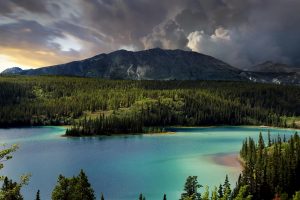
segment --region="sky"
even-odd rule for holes
[[[267,61],[278,62],[300,66],[300,0],[41,0],[0,0],[0,71],[9,67],[34,68],[64,63],[71,61],[83,59],[102,53],[108,53],[119,49],[123,49],[135,51],[158,47],[166,49],[180,49],[207,54],[222,60],[236,67],[245,68]]]

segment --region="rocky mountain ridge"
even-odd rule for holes
[[[20,68],[11,68],[4,71],[0,74],[5,75],[11,74],[14,75],[52,75],[69,76],[94,77],[108,79],[148,80],[217,80],[240,81],[248,81],[265,83],[284,84],[293,84],[300,85],[300,68],[290,66],[278,63],[274,63],[269,61],[252,67],[246,70],[243,70],[233,67],[226,63],[213,57],[195,52],[179,50],[165,50],[158,48],[134,52],[123,50],[114,51],[108,54],[100,54],[87,59],[53,66],[44,67],[36,69],[24,70]]]

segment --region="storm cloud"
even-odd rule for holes
[[[157,48],[172,49],[185,49],[187,48],[188,40],[186,36],[185,32],[175,21],[171,20],[168,21],[154,28],[152,32],[146,36],[142,38],[142,41],[145,49],[154,48],[159,47]]]
[[[50,0],[34,0],[24,1],[12,0],[10,1],[0,1],[0,67],[4,68],[9,67],[7,63],[14,63],[20,66],[37,67],[56,64],[86,58],[101,53],[105,53],[123,48],[131,50],[140,50],[157,47],[169,49],[178,49],[191,50],[210,55],[223,60],[234,66],[242,68],[251,66],[269,60],[296,65],[300,65],[300,35],[300,0],[162,0],[70,0],[66,1]]]

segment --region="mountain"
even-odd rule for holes
[[[279,73],[285,73],[300,72],[300,68],[291,66],[285,64],[279,63],[275,63],[271,61],[266,61],[266,62],[259,64],[255,66],[250,67],[252,68],[247,69],[247,71],[258,72],[262,72]]]
[[[252,82],[263,83],[283,84],[288,85],[300,85],[300,73],[298,72],[251,72],[245,71],[241,73],[241,77],[242,76]]]
[[[235,68],[213,57],[190,51],[176,50],[165,50],[157,48],[148,50],[133,52],[124,50],[120,50],[107,54],[101,54],[84,60],[71,62],[64,64],[22,71],[17,74],[30,75],[64,75],[71,76],[98,77],[108,79],[122,79],[145,80],[228,80],[245,80],[245,78],[240,76],[241,70]]]
[[[107,79],[153,80],[212,80],[249,81],[263,83],[286,84],[291,84],[300,85],[300,68],[289,66],[284,64],[276,63],[269,61],[260,64],[243,71],[233,67],[226,63],[210,56],[191,51],[175,50],[165,50],[158,48],[135,52],[123,50],[119,50],[108,54],[100,54],[88,59],[68,63],[59,65],[45,67],[36,69],[24,70],[17,68],[11,68],[2,72],[2,74],[38,75],[61,75],[68,76],[97,77]]]
[[[22,73],[23,70],[21,68],[17,67],[11,67],[13,68],[9,68],[1,72],[1,74],[18,74]]]
[[[248,79],[253,82],[266,83],[283,84],[287,84],[300,85],[300,68],[291,66],[284,64],[280,63],[276,63],[269,61],[262,63],[255,66],[253,66],[241,73],[241,77],[242,76]]]

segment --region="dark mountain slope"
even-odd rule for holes
[[[108,54],[101,54],[91,58],[64,64],[29,70],[25,70],[19,73],[25,75],[64,75],[73,76],[96,77],[111,79],[155,80],[227,80],[244,80],[245,78],[239,75],[241,71],[213,57],[190,51],[176,50],[164,50],[158,48],[135,52],[123,50],[116,51]]]
[[[289,84],[300,85],[300,68],[280,63],[276,63],[269,61],[262,63],[252,67],[241,73],[241,75],[249,79],[250,81],[255,82],[267,83],[284,84]]]
[[[266,61],[266,62],[259,64],[255,66],[253,66],[249,69],[246,71],[258,72],[275,73],[286,73],[299,72],[300,74],[300,69],[299,67],[295,67],[280,63],[275,63],[271,61]]]

